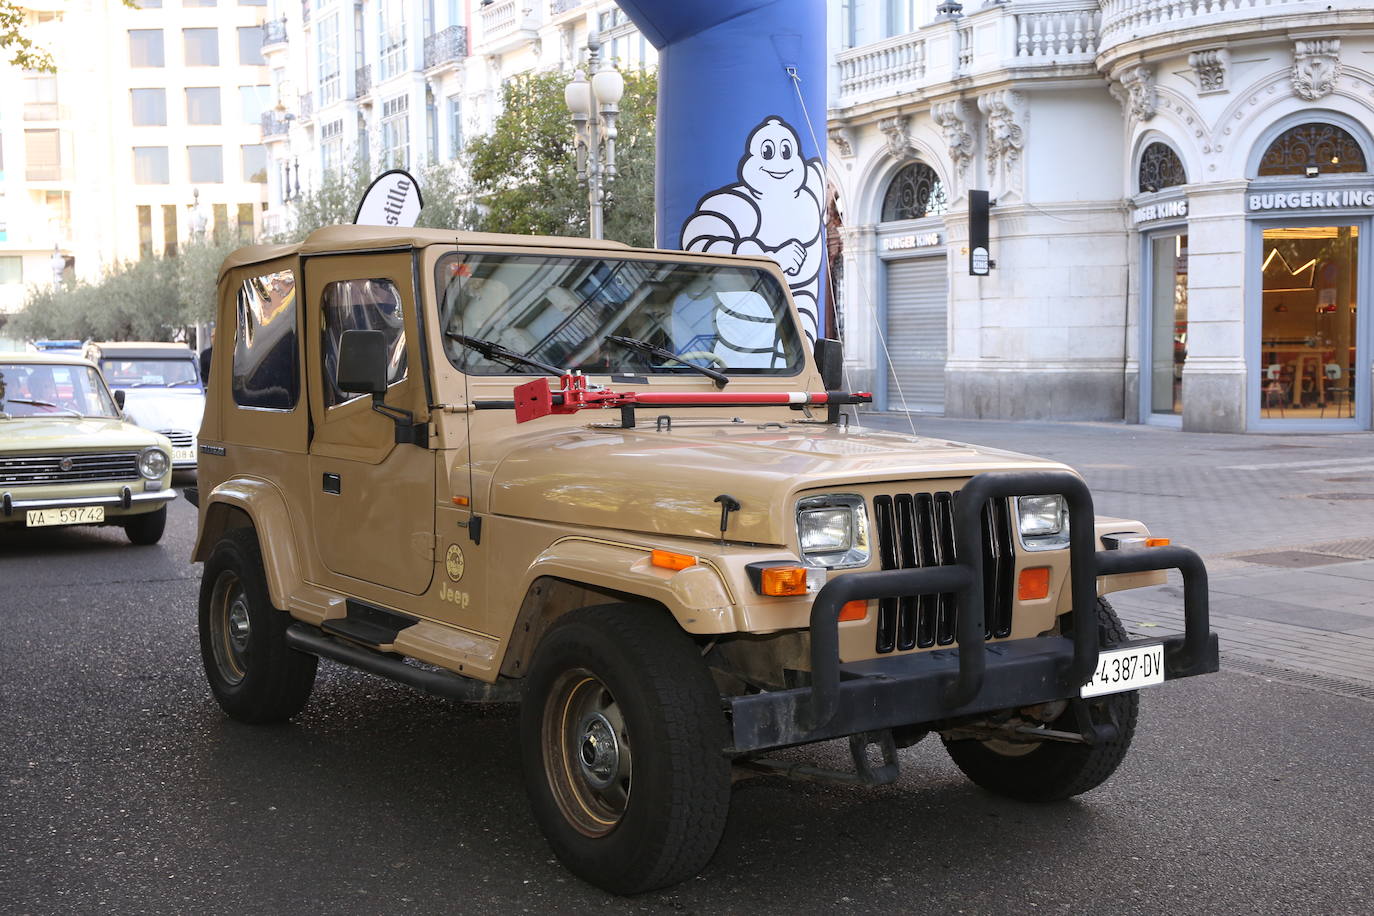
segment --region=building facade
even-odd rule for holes
[[[1374,286],[1368,242],[1373,214],[1374,74],[1365,62],[1374,46],[1374,12],[1352,0],[1236,0],[1015,0],[965,9],[903,0],[832,0],[829,173],[840,198],[842,253],[832,263],[853,372],[875,389],[881,408],[937,411],[965,417],[1124,419],[1209,432],[1370,429],[1374,332],[1364,300]],[[985,188],[992,198],[990,275],[969,275],[967,191]]]
[[[461,162],[465,138],[489,132],[500,111],[502,83],[519,73],[538,70],[570,71],[584,59],[587,36],[595,31],[604,44],[603,57],[626,69],[654,64],[654,51],[613,3],[601,0],[271,0],[263,50],[271,70],[274,104],[262,117],[262,136],[271,160],[268,178],[268,229],[275,231],[287,228],[291,199],[357,159],[374,175],[393,167],[417,170],[428,162]]]
[[[267,156],[260,140],[260,113],[267,99],[267,70],[261,56],[263,0],[142,0],[139,9],[99,0],[23,0],[30,35],[53,53],[58,71],[49,75],[0,67],[0,145],[0,190],[0,310],[17,311],[29,286],[50,284],[57,278],[96,280],[108,265],[154,253],[171,253],[195,231],[236,230],[250,237],[261,222]]]

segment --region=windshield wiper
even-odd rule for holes
[[[629,349],[651,356],[675,362],[693,370],[713,380],[718,388],[724,388],[730,378],[724,373],[717,370],[697,365],[682,358],[668,350],[638,339],[615,335],[607,335],[606,340],[617,343]]]
[[[494,342],[452,332],[445,332],[446,337],[478,352],[488,359],[492,359],[520,365],[524,365],[539,369],[548,374],[559,376],[564,375],[564,370],[506,348]]]
[[[67,411],[70,415],[80,418],[84,415],[73,409],[50,402],[39,400],[16,398],[7,398],[8,402],[14,404],[24,404],[32,406],[47,407]]]

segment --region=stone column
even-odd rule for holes
[[[1184,431],[1237,433],[1245,431],[1247,397],[1245,352],[1246,330],[1246,284],[1261,282],[1259,277],[1246,277],[1246,251],[1247,223],[1244,206],[1245,180],[1212,183],[1189,191],[1188,351],[1182,377],[1183,427]]]

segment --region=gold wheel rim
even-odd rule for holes
[[[566,820],[582,834],[593,838],[607,835],[617,827],[626,812],[631,790],[632,760],[630,737],[621,708],[606,685],[586,669],[566,670],[556,679],[544,709],[541,732],[542,756],[546,777],[555,800]]]

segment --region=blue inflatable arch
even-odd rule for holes
[[[621,0],[618,4],[660,53],[656,188],[657,243],[660,247],[731,253],[767,254],[781,264],[812,339],[824,324],[825,119],[825,2],[819,0]]]

